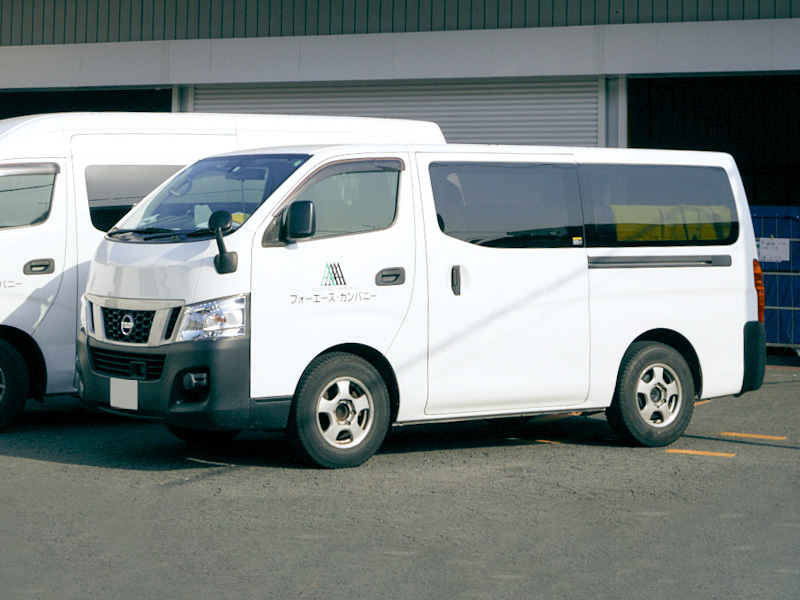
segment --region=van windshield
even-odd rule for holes
[[[191,240],[214,236],[208,228],[209,217],[216,211],[223,210],[232,214],[233,230],[241,226],[280,185],[308,159],[308,155],[280,154],[219,157],[202,160],[183,170],[155,195],[137,207],[114,228],[109,231],[108,236],[127,241],[146,242],[169,242]]]

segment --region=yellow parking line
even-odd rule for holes
[[[721,432],[720,435],[724,436],[735,437],[739,437],[753,439],[767,440],[780,441],[784,441],[788,438],[784,436],[778,436],[755,434],[744,433],[726,432]]]
[[[686,450],[672,449],[668,449],[664,452],[678,454],[699,455],[704,456],[727,457],[734,457],[737,455],[734,453],[728,453],[714,452],[704,451]]]
[[[698,401],[694,403],[694,406],[697,406],[711,402],[711,400],[706,400],[704,401]]]

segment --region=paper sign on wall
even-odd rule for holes
[[[781,262],[790,260],[790,240],[782,238],[758,238],[758,253],[760,262]]]

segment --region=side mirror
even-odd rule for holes
[[[232,273],[236,271],[238,267],[238,255],[234,252],[228,252],[225,247],[223,238],[223,234],[231,230],[233,225],[232,215],[227,211],[220,210],[213,212],[209,218],[208,227],[215,235],[219,254],[214,258],[214,262],[217,272],[221,274]]]
[[[285,241],[291,241],[311,237],[315,234],[315,210],[313,202],[309,201],[295,201],[288,208],[285,226]]]
[[[232,229],[233,222],[231,213],[223,210],[219,210],[212,213],[209,218],[208,225],[209,229],[216,233],[218,229],[222,233],[226,233]]]

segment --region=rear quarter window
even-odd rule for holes
[[[94,165],[87,167],[85,173],[90,216],[93,226],[100,231],[107,231],[131,210],[133,206],[180,169],[182,165]]]
[[[738,237],[739,228],[734,199],[727,174],[722,168],[710,167],[645,165],[580,165],[578,170],[586,227],[587,246],[592,247],[723,245],[733,243]]]

